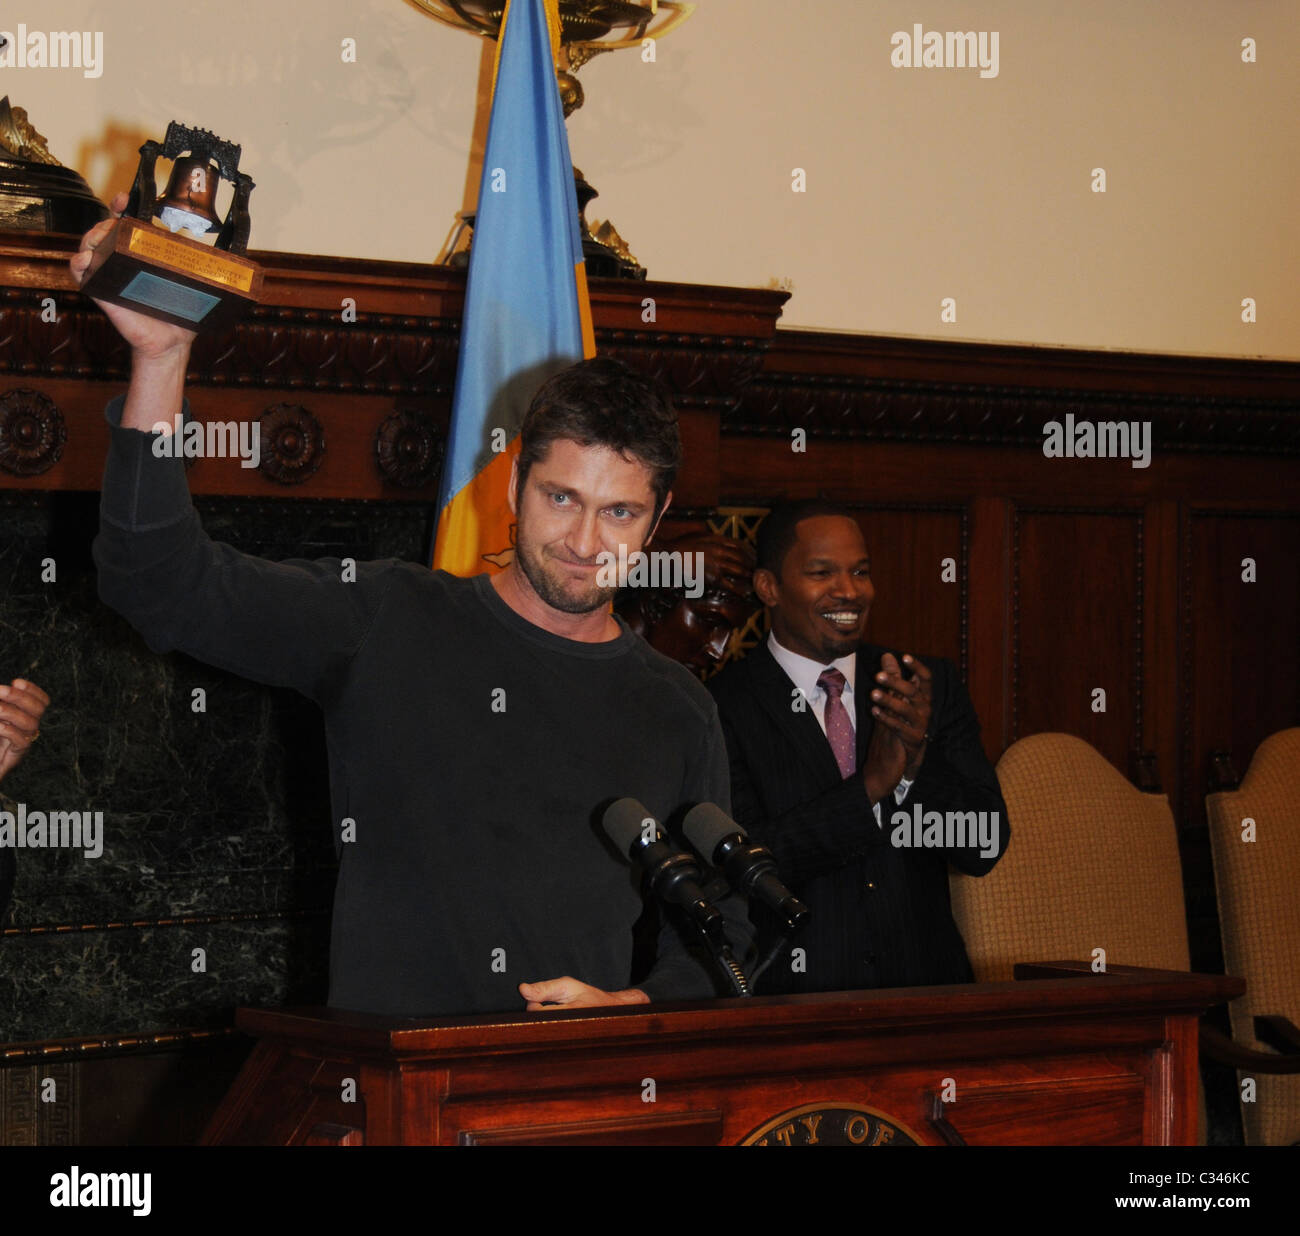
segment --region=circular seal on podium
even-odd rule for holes
[[[884,1113],[858,1104],[829,1101],[801,1106],[781,1113],[766,1122],[743,1139],[740,1144],[747,1146],[914,1146],[922,1144],[912,1131]]]

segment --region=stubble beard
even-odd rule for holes
[[[516,543],[515,559],[521,571],[534,591],[545,604],[558,611],[570,614],[585,614],[599,609],[611,603],[617,589],[594,586],[586,592],[578,595],[566,590],[560,576],[560,567],[553,572],[548,571],[543,555],[544,551],[534,554],[529,546],[521,540]]]

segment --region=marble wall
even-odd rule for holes
[[[0,920],[0,1043],[162,1032],[178,1028],[228,1025],[239,1004],[321,1003],[326,993],[329,922],[336,863],[330,832],[323,728],[315,706],[292,692],[262,688],[178,655],[155,656],[128,624],[98,601],[90,545],[98,525],[97,494],[0,494],[0,681],[29,676],[51,696],[39,743],[0,788],[29,811],[103,812],[102,856],[87,859],[81,849],[19,849],[13,901]],[[337,554],[422,559],[432,512],[421,505],[204,498],[197,503],[211,535],[268,558]],[[206,693],[206,712],[193,711],[194,691]],[[43,563],[51,558],[57,578],[42,583]],[[194,949],[204,949],[206,970],[195,970]]]

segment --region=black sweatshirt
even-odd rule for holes
[[[570,976],[605,990],[625,989],[632,980],[633,926],[644,908],[636,879],[599,829],[600,811],[614,798],[634,796],[662,821],[703,800],[730,805],[728,762],[714,702],[694,676],[621,626],[619,638],[598,644],[568,640],[532,625],[500,600],[486,576],[462,579],[397,560],[357,563],[336,559],[266,562],[208,538],[191,503],[182,460],[152,455],[153,433],[120,428],[121,396],[105,412],[112,428],[95,550],[101,598],[135,625],[155,652],[177,650],[263,684],[292,687],[320,704],[326,720],[335,836],[341,855],[333,913],[329,1002],[333,1007],[404,1016],[520,1010],[519,982]],[[652,1000],[707,998],[716,988],[670,923],[659,934],[659,958],[640,986]],[[750,924],[730,905],[731,935],[744,948]]]

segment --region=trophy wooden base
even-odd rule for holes
[[[195,331],[229,328],[260,298],[263,272],[257,264],[243,256],[218,249],[125,215],[96,250],[80,290],[86,294]]]

